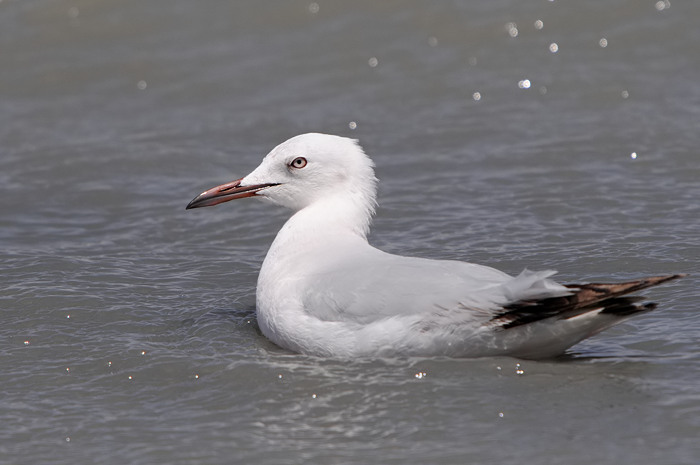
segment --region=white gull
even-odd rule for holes
[[[295,212],[278,233],[262,265],[257,282],[257,320],[262,333],[279,346],[298,353],[342,358],[400,356],[433,356],[474,357],[504,355],[526,358],[553,358],[580,341],[637,314],[653,309],[655,304],[637,304],[639,298],[621,296],[683,276],[671,275],[644,278],[626,283],[562,285],[548,279],[555,271],[524,271],[515,277],[489,267],[458,261],[424,259],[388,254],[368,244],[367,235],[376,204],[376,183],[373,163],[355,140],[331,135],[313,133],[296,136],[273,149],[253,172],[241,179],[207,190],[191,201],[187,209],[209,206],[240,198],[258,197],[286,207]]]

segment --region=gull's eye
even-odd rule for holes
[[[307,164],[307,160],[303,157],[296,157],[289,165],[290,167],[298,169],[304,168]]]

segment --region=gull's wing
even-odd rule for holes
[[[628,296],[628,294],[686,276],[682,274],[649,277],[627,282],[615,283],[566,284],[565,287],[575,291],[569,295],[539,299],[523,299],[506,305],[503,311],[492,321],[505,329],[515,327],[555,316],[562,319],[571,319],[583,314],[593,311],[620,317],[626,317],[636,313],[653,310],[657,305],[653,303],[637,304],[642,298],[638,296]]]
[[[340,259],[329,262],[307,278],[313,281],[313,285],[303,286],[307,290],[302,297],[302,304],[308,313],[326,321],[353,321],[361,325],[387,318],[412,315],[429,317],[431,313],[455,313],[456,319],[463,321],[469,319],[488,321],[502,314],[509,303],[559,297],[572,294],[572,290],[548,280],[553,271],[535,272],[526,271],[515,277],[489,267],[457,261],[433,260],[393,255],[371,248],[342,255]]]

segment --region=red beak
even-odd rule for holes
[[[197,196],[187,205],[186,209],[190,209],[211,206],[232,200],[255,196],[257,192],[268,187],[279,185],[279,183],[260,184],[256,185],[244,186],[240,185],[243,178],[215,187],[204,192]]]

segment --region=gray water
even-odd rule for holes
[[[255,1],[4,0],[0,4],[0,264],[3,285],[0,294],[0,462],[4,464],[224,464],[369,463],[696,464],[700,462],[700,271],[700,2],[678,0],[425,2]],[[514,274],[524,269],[558,269],[560,281],[626,280],[645,275],[684,272],[692,276],[645,293],[661,307],[574,347],[566,357],[552,361],[418,359],[338,361],[296,356],[271,345],[257,330],[254,311],[256,275],[267,248],[289,213],[252,200],[188,212],[184,205],[202,190],[247,174],[271,148],[291,136],[313,130],[358,138],[377,164],[380,206],[371,237],[372,244],[394,253],[484,263]]]

